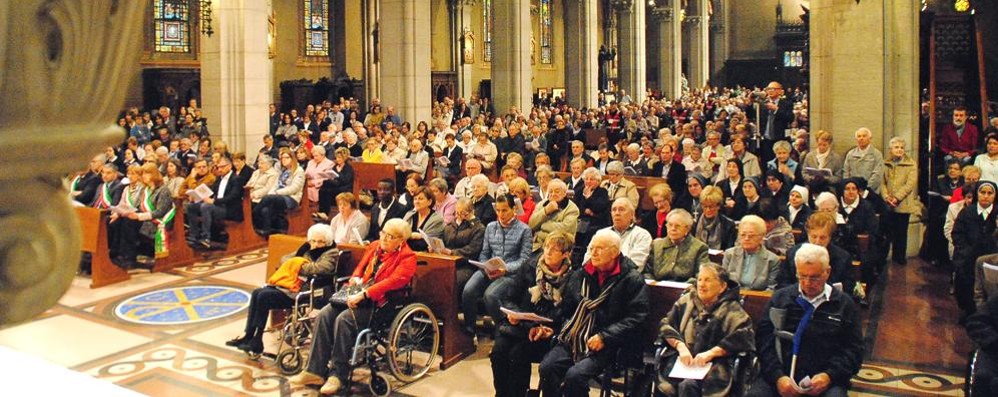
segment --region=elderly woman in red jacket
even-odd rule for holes
[[[412,232],[408,223],[399,219],[391,219],[386,222],[380,233],[380,239],[370,244],[355,269],[348,286],[361,286],[361,290],[347,297],[347,308],[332,303],[323,308],[319,313],[308,365],[305,371],[289,379],[290,386],[322,385],[320,392],[324,394],[336,394],[351,371],[348,363],[359,329],[367,327],[375,308],[382,306],[387,302],[386,294],[407,286],[416,271],[416,255],[405,242]],[[332,360],[332,370],[326,365]]]

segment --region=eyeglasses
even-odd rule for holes
[[[811,282],[815,282],[820,281],[825,278],[824,277],[823,275],[812,276],[808,276],[802,275],[798,273],[797,276],[798,280],[801,280]]]
[[[380,234],[381,238],[385,240],[394,240],[402,238],[400,237],[402,236],[397,236],[392,234],[385,231],[381,231]]]

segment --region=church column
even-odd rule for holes
[[[496,111],[504,115],[511,106],[515,106],[522,112],[529,111],[531,106],[532,74],[530,36],[532,31],[529,0],[496,0],[492,2],[496,28],[493,33],[494,37],[491,77],[492,91]]]
[[[598,47],[596,33],[598,28],[597,17],[597,0],[565,0],[565,55],[566,71],[565,80],[567,87],[568,102],[577,107],[592,107],[597,104],[598,84]]]
[[[728,1],[720,1],[714,3],[713,15],[710,19],[709,27],[710,35],[710,42],[713,46],[710,58],[710,71],[709,76],[714,86],[724,86],[724,77],[721,73],[729,56],[730,31],[729,26],[730,9]]]
[[[845,2],[830,0],[812,0],[811,5],[810,28],[810,87],[809,110],[811,131],[826,130],[837,136],[835,150],[845,152],[853,143],[853,132],[862,126],[873,130],[873,144],[885,153],[889,150],[888,141],[895,136],[905,138],[909,156],[917,162],[921,143],[918,139],[919,104],[918,99],[919,55],[918,36],[919,7],[913,2]],[[921,238],[917,217],[912,217],[909,229],[908,256],[917,254]]]
[[[615,6],[619,13],[619,36],[620,48],[618,54],[620,61],[618,80],[621,89],[626,90],[634,102],[642,102],[645,96],[647,76],[646,67],[645,8],[645,2],[641,0],[613,0]]]
[[[365,103],[370,104],[373,99],[379,97],[381,91],[380,76],[380,63],[376,56],[376,43],[375,39],[377,32],[380,9],[380,0],[363,0],[362,5],[363,50],[362,54],[364,66],[363,77],[365,88]],[[339,58],[343,59],[343,69],[345,69],[345,62],[348,55],[344,54]]]
[[[690,37],[689,80],[690,89],[701,89],[707,82],[709,78],[709,29],[708,0],[694,0],[689,3],[687,11],[687,33]]]
[[[382,103],[395,106],[403,120],[414,122],[421,120],[430,120],[432,95],[431,88],[431,68],[430,55],[431,49],[430,0],[381,0],[381,9],[392,11],[383,13],[378,25],[380,45],[374,51],[380,51],[381,66],[380,73],[382,90],[380,98]]]
[[[452,42],[456,43],[452,48],[452,63],[457,74],[457,91],[458,95],[470,101],[472,93],[475,88],[471,79],[472,71],[472,64],[465,63],[464,54],[466,45],[477,47],[467,49],[473,58],[481,43],[480,39],[473,38],[472,29],[472,11],[478,0],[449,0],[452,35]],[[464,40],[467,35],[469,40]]]
[[[673,99],[681,97],[681,73],[682,49],[680,11],[679,0],[671,0],[671,5],[653,8],[652,14],[659,24],[659,44],[658,81],[664,98]]]
[[[272,101],[272,64],[268,54],[267,29],[261,27],[267,26],[270,9],[266,0],[245,0],[238,2],[213,2],[213,26],[215,33],[210,37],[202,36],[201,59],[201,84],[204,112],[211,135],[222,138],[232,151],[242,151],[253,150],[261,144],[263,136],[269,134],[267,118],[269,105]]]

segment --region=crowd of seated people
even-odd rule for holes
[[[832,146],[832,132],[817,131],[815,149],[809,151],[805,95],[774,83],[767,86],[758,121],[754,107],[760,96],[743,88],[692,91],[689,98],[676,101],[651,98],[642,103],[602,103],[597,108],[577,109],[557,101],[498,114],[488,103],[445,100],[434,105],[430,122],[371,116],[382,104],[375,98],[365,113],[354,100],[319,104],[283,113],[271,108],[270,135],[265,136],[253,169],[243,162],[242,171],[233,170],[234,158],[208,142],[196,128],[190,136],[174,138],[169,128],[151,128],[152,138],[167,137],[169,142],[135,138],[130,146],[143,150],[164,172],[164,185],[178,184],[176,198],[204,183],[214,189],[207,202],[186,205],[196,244],[213,237],[214,219],[231,215],[216,209],[243,192],[227,192],[232,179],[242,180],[254,205],[251,222],[263,237],[286,230],[286,213],[299,205],[304,194],[319,205],[315,220],[331,227],[335,244],[393,239],[392,249],[429,251],[432,238],[444,241],[440,253],[458,256],[458,304],[468,333],[480,332],[480,313],[493,319],[497,342],[492,359],[495,372],[513,380],[500,395],[522,395],[523,363],[541,360],[542,389],[570,394],[607,363],[608,356],[590,353],[622,344],[634,323],[645,315],[646,298],[634,279],[667,280],[692,283],[691,296],[673,311],[704,311],[703,301],[729,302],[733,290],[773,291],[789,307],[802,297],[823,312],[828,301],[852,320],[868,285],[875,283],[889,259],[905,264],[909,220],[919,209],[916,165],[903,138],[892,138],[884,156],[871,142],[882,139],[865,127],[855,131],[855,146],[842,154]],[[938,213],[938,233],[951,239],[957,298],[968,315],[976,307],[973,294],[978,256],[997,252],[993,243],[993,180],[998,159],[998,134],[982,141],[984,149],[961,147],[966,127],[956,128],[947,144],[953,161],[939,184],[940,194],[954,203]],[[104,209],[116,205],[131,189],[118,186],[105,163],[134,161],[116,153],[95,160],[73,185],[74,196]],[[805,365],[819,390],[845,388],[859,361],[852,350],[831,369]],[[397,174],[379,182],[377,191],[352,196],[359,178],[350,162],[389,163]],[[722,348],[665,337],[680,359],[704,362],[734,353]],[[497,310],[506,305],[555,314],[556,324],[516,324]],[[786,389],[787,363],[765,363],[763,380],[781,393]],[[773,348],[774,329],[756,329],[756,348],[764,359],[781,359]],[[858,323],[844,322],[825,331],[836,334],[836,343],[851,343]],[[487,273],[471,264],[501,257],[507,267]],[[302,383],[316,383],[331,374],[321,362]],[[679,391],[692,386],[723,391],[724,382],[693,385],[664,382]],[[521,350],[549,339],[550,352]],[[394,218],[405,223],[405,233],[386,231]],[[591,147],[586,130],[598,129],[601,142]],[[555,311],[540,300],[568,302]],[[670,321],[673,336],[687,325]],[[863,276],[857,278],[853,261],[859,261]],[[822,341],[823,333],[807,336]],[[616,302],[634,303],[619,309]]]

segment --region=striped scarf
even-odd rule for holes
[[[569,321],[564,326],[558,336],[558,341],[570,347],[574,361],[577,361],[589,353],[586,341],[592,334],[595,319],[594,313],[601,304],[607,300],[619,280],[619,278],[605,285],[603,289],[595,299],[589,299],[590,287],[590,278],[584,276],[580,290],[582,299]]]

